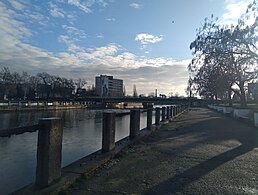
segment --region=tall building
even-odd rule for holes
[[[118,79],[114,79],[113,76],[101,75],[96,77],[95,78],[96,94],[102,97],[122,97],[123,95],[123,80]]]

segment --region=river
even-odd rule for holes
[[[100,149],[101,148],[102,134],[102,110],[73,109],[75,110],[44,111],[26,112],[12,112],[0,113],[0,129],[6,129],[19,126],[23,126],[37,124],[39,118],[46,117],[52,117],[54,116],[63,118],[64,126],[62,156],[62,167],[63,167],[75,161]],[[37,132],[32,133],[26,133],[19,135],[15,135],[8,138],[4,138],[0,137],[0,186],[0,194],[7,194],[16,190],[35,181],[36,161]],[[121,117],[116,117],[116,141],[117,141],[129,135],[129,130],[130,116],[126,115]],[[140,125],[141,129],[146,127],[147,118],[146,113],[141,113],[141,118]],[[153,113],[153,123],[155,118]]]

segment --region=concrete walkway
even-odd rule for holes
[[[180,194],[258,194],[258,130],[241,122],[206,109],[197,109],[197,108],[185,113],[172,122],[165,125],[159,130],[155,132],[150,136],[145,138],[131,147],[124,150],[114,159],[110,161],[92,175],[77,182],[65,193],[74,194]]]

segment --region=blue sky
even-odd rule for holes
[[[184,95],[188,77],[187,66],[192,56],[188,46],[195,37],[196,29],[203,23],[204,18],[214,14],[222,24],[234,23],[245,11],[247,6],[253,0],[50,0],[0,0],[0,67],[7,66],[12,71],[26,71],[33,75],[39,72],[47,72],[51,74],[73,78],[85,78],[89,85],[93,84],[95,76],[102,74],[112,75],[117,78],[124,80],[127,93],[131,95],[135,83],[139,94],[150,94],[157,88],[159,93],[177,93]]]

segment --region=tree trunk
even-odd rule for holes
[[[215,99],[216,105],[218,102],[218,96],[216,92],[215,94]]]
[[[232,94],[231,88],[229,88],[228,91],[228,100],[229,106],[231,106],[232,108],[233,105],[231,96]]]
[[[241,81],[239,84],[240,92],[240,99],[241,107],[246,107],[247,105],[246,101],[246,97],[244,87],[244,82]]]

